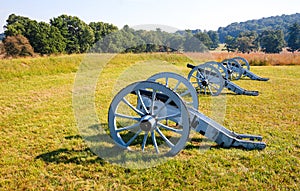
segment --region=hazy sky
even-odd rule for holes
[[[0,32],[3,32],[3,28],[9,15],[13,13],[17,15],[25,16],[35,20],[48,22],[51,18],[56,17],[62,14],[66,14],[78,17],[87,23],[94,21],[101,21],[111,23],[118,26],[120,28],[127,24],[131,26],[149,24],[154,24],[167,25],[179,29],[196,29],[217,30],[220,26],[224,27],[233,22],[240,22],[265,17],[288,14],[300,13],[300,0],[250,0],[246,1],[238,0],[158,0],[69,0],[50,0],[46,1],[38,0],[2,0],[0,7]]]

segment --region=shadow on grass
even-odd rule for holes
[[[88,164],[99,164],[103,166],[107,161],[95,154],[96,153],[100,154],[100,153],[104,156],[108,158],[113,159],[124,160],[117,158],[123,153],[124,149],[114,144],[109,147],[99,145],[95,144],[92,148],[76,149],[71,149],[63,148],[38,155],[35,159],[40,159],[48,163],[62,163],[67,164],[71,163],[87,165]],[[223,149],[223,147],[219,145],[215,145],[215,143],[211,141],[204,137],[199,138],[193,137],[189,142],[184,149],[186,150],[201,149],[199,150],[216,149]],[[110,141],[106,139],[110,139],[107,134],[103,134],[99,133],[94,135],[87,136],[83,138],[79,135],[66,136],[65,139],[69,140],[76,139],[84,139],[91,143],[97,143],[103,141]],[[89,128],[95,128],[99,127],[98,125],[94,125]],[[142,140],[137,139],[140,144]],[[246,150],[242,148],[238,149]],[[136,142],[132,145],[137,144]]]
[[[188,144],[185,146],[184,150],[194,150],[192,149],[200,150],[198,149],[202,150],[206,150],[210,149],[215,148],[215,144],[214,142],[209,140],[208,138],[204,137],[198,137],[196,138],[194,137],[190,139]]]
[[[93,164],[97,163],[103,165],[105,164],[105,161],[92,152],[90,148],[86,148],[78,150],[72,149],[63,148],[56,150],[45,153],[37,156],[35,159],[40,159],[46,162],[47,163],[62,163],[66,164],[70,163],[81,164]],[[76,139],[83,139],[82,136],[78,135],[74,135],[70,136],[66,136],[65,139],[69,140]]]
[[[93,164],[97,163],[103,165],[105,164],[105,161],[94,154],[93,154],[89,148],[88,148],[81,150],[72,150],[64,148],[62,148],[57,150],[42,154],[36,157],[36,159],[40,159],[46,162],[47,163],[62,163],[67,164],[71,163],[80,164]]]
[[[70,163],[81,164],[93,164],[97,163],[103,165],[106,163],[104,159],[95,154],[94,152],[98,153],[106,149],[110,149],[116,152],[110,152],[108,156],[113,157],[114,157],[118,156],[120,152],[124,150],[125,149],[119,148],[116,144],[115,146],[107,148],[104,146],[97,148],[97,146],[92,147],[94,148],[75,149],[61,148],[57,150],[52,151],[38,155],[35,159],[40,159],[46,162],[47,163],[62,163],[66,164]],[[93,132],[98,132],[99,129],[99,133],[83,137],[80,135],[76,135],[66,136],[65,138],[66,140],[79,139],[87,141],[90,143],[107,142],[109,142],[109,136],[104,132],[100,133],[100,126],[108,126],[105,124],[96,124],[91,126],[87,129],[92,129],[97,130]],[[103,150],[98,150],[96,149],[101,149]]]
[[[70,136],[66,136],[65,139],[69,140],[74,139],[81,139],[83,138],[79,135],[74,135]]]

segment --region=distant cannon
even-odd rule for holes
[[[230,81],[228,77],[229,75],[229,69],[226,69],[224,65],[220,63],[216,62],[207,62],[207,63],[196,66],[190,64],[186,64],[188,68],[192,69],[188,75],[188,79],[199,93],[210,94],[213,96],[216,96],[220,94],[224,87],[232,91],[237,94],[242,95],[247,95],[256,96],[260,93],[257,91],[249,91],[244,89]],[[232,62],[230,62],[230,66],[229,67],[232,74],[234,74],[235,78],[237,78],[239,74],[238,73],[238,69],[237,71],[235,66],[234,68]]]
[[[250,66],[247,60],[241,57],[233,57],[235,58],[227,59],[226,59],[220,62],[217,62],[213,63],[213,66],[217,68],[225,79],[233,80],[237,80],[241,79],[242,76],[248,77],[253,80],[263,81],[267,81],[270,79],[268,78],[264,78],[257,75],[250,71]]]
[[[239,64],[242,67],[237,67],[240,69],[240,73],[244,76],[248,77],[253,80],[263,81],[267,81],[270,79],[268,78],[264,78],[257,75],[250,71],[250,67],[249,63],[245,58],[239,57],[235,57],[233,58],[232,59],[232,60],[236,60]]]

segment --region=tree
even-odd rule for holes
[[[258,50],[258,45],[256,40],[258,35],[257,34],[255,31],[249,31],[241,33],[240,33],[237,39],[236,40],[236,46],[238,50],[239,51],[243,53],[248,53],[255,50]]]
[[[175,50],[183,50],[184,41],[184,37],[181,36],[183,35],[175,34],[173,35],[169,38],[168,39],[166,43],[168,46],[169,47]]]
[[[58,28],[61,33],[61,34],[66,40],[65,39],[66,47],[66,52],[70,54],[73,53],[83,53],[89,50],[92,46],[95,41],[94,33],[90,26],[85,23],[75,16],[62,15],[58,17],[51,19],[50,22],[51,25]]]
[[[290,26],[296,22],[299,23],[300,17],[300,13],[299,13],[288,15],[274,16],[260,19],[250,20],[243,22],[237,23],[233,23],[225,27],[220,27],[217,32],[218,32],[221,43],[225,42],[225,38],[229,35],[234,37],[236,39],[241,32],[252,31],[256,31],[258,35],[259,34],[266,30],[282,30],[284,34],[284,39],[287,40],[288,38],[288,30]]]
[[[134,34],[134,30],[128,27],[130,26],[126,25],[122,28],[122,29],[115,32],[113,32],[101,39],[97,42],[96,46],[93,47],[92,51],[99,52],[119,53],[122,52],[132,52],[141,51],[140,48],[143,48],[138,44],[142,41],[141,40],[138,36]],[[143,40],[141,44],[143,44]]]
[[[22,35],[28,39],[31,44],[35,44],[33,43],[36,39],[34,38],[36,38],[37,30],[39,29],[38,24],[38,22],[30,19],[26,17],[20,16],[14,15],[16,14],[11,14],[6,21],[8,23],[3,27],[7,30],[4,31],[6,37],[7,36],[13,36]]]
[[[19,35],[28,36],[30,33],[30,28],[28,27],[31,21],[32,23],[33,21],[26,17],[20,16],[14,15],[16,14],[11,14],[6,21],[7,24],[4,26],[5,30],[4,32],[5,36],[15,36],[21,34]]]
[[[199,33],[195,34],[195,36],[198,40],[199,39],[200,42],[208,48],[209,48],[211,47],[213,43],[208,34],[203,32],[197,32]]]
[[[97,42],[107,35],[113,32],[116,32],[118,29],[118,27],[111,24],[106,23],[102,22],[91,22],[89,25],[93,31],[94,33],[95,43]]]
[[[0,43],[0,55],[6,54],[5,53],[5,49],[4,45],[2,41],[4,39],[2,39]]]
[[[278,53],[282,51],[282,49],[285,45],[284,36],[282,31],[280,30],[265,30],[259,35],[258,40],[260,44],[260,46],[263,52],[270,53]]]
[[[21,56],[32,56],[34,55],[34,51],[27,38],[22,35],[19,34],[15,36],[7,36],[3,41],[4,47],[6,52],[6,56],[10,56],[14,57]]]
[[[210,30],[210,31],[207,32],[207,33],[210,38],[212,42],[211,47],[210,45],[209,49],[213,50],[219,47],[219,42],[220,44],[219,37],[219,36],[217,32],[215,31]]]
[[[35,37],[31,42],[31,43],[34,48],[35,52],[37,52],[43,55],[44,54],[63,53],[66,47],[65,39],[57,28],[48,24],[44,22],[40,22],[39,24],[38,22],[38,29],[37,27],[35,33],[34,37]]]
[[[6,28],[5,33],[6,36],[11,36],[22,35],[26,37],[29,41],[35,52],[42,54],[46,54],[59,53],[64,52],[66,45],[64,37],[61,35],[59,30],[55,27],[43,22],[38,23],[38,22],[34,20],[30,20],[29,18],[20,16],[16,16],[15,14],[11,14],[7,20]]]
[[[184,51],[187,52],[203,52],[207,50],[207,47],[198,39],[189,31],[187,31],[184,36],[185,37],[183,47],[184,47]]]
[[[226,35],[225,42],[225,48],[228,52],[232,52],[236,51],[237,47],[236,38],[233,37],[229,35],[227,37]]]
[[[288,51],[295,52],[295,51],[299,51],[300,49],[300,24],[296,23],[294,23],[289,29],[289,37],[287,42],[288,46]]]

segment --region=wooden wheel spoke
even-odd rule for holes
[[[159,121],[165,119],[177,117],[181,115],[181,113],[180,112],[176,112],[178,113],[168,115],[166,116],[157,117],[158,122]]]
[[[118,117],[122,118],[135,120],[138,121],[141,119],[138,117],[131,116],[123,114],[115,113],[115,116]]]
[[[150,114],[153,115],[154,113],[153,114],[154,110],[154,105],[156,97],[156,91],[153,90],[152,95],[152,101],[150,109]]]
[[[136,93],[138,97],[139,101],[140,101],[143,108],[147,113],[149,113],[148,109],[146,107],[141,95],[139,90],[137,90]]]
[[[156,139],[155,132],[156,131],[152,131],[151,134],[152,141],[156,152],[157,153],[159,154],[159,150]]]
[[[126,146],[129,146],[136,138],[142,131],[140,128],[135,134],[126,144]]]
[[[190,92],[191,91],[187,90],[179,95],[182,97],[188,95]]]
[[[140,125],[139,121],[138,123],[136,123],[132,125],[120,128],[116,130],[117,133],[123,131],[133,129],[139,126]]]
[[[161,123],[157,123],[157,125],[167,130],[169,130],[176,133],[181,134],[182,134],[182,130],[173,128],[168,126]]]
[[[174,91],[176,92],[177,88],[178,88],[181,82],[182,81],[178,81],[173,90]]]
[[[148,134],[148,132],[145,132],[145,133],[142,144],[142,151],[144,151],[147,140]]]
[[[139,110],[131,104],[124,98],[122,98],[122,101],[133,110],[140,115],[146,115],[141,111]]]
[[[174,146],[174,144],[163,134],[159,128],[156,128],[156,130],[158,133],[170,148],[173,148]]]

